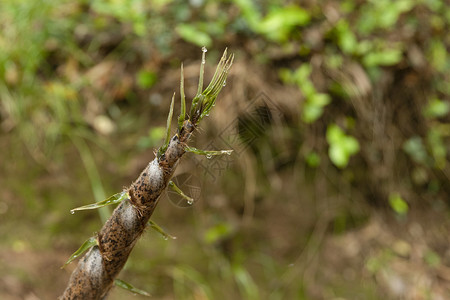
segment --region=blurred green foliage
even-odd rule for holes
[[[360,148],[358,141],[354,138],[345,134],[340,127],[334,124],[328,125],[326,137],[329,144],[329,156],[331,161],[338,167],[343,168],[347,166],[349,161],[350,157],[358,152]]]
[[[402,198],[399,194],[395,193],[393,194],[391,194],[389,198],[389,203],[391,207],[396,213],[400,215],[404,215],[407,214],[408,210],[408,204]]]
[[[17,225],[14,217],[1,228],[5,244],[16,252],[30,248],[28,238],[7,235],[10,231],[27,232],[31,227],[50,234],[39,243],[49,249],[60,240],[67,239],[62,245],[69,252],[101,225],[97,216],[77,214],[72,218],[61,213],[77,206],[100,201],[131,180],[127,175],[134,171],[141,151],[159,147],[165,135],[163,124],[168,107],[167,90],[176,91],[178,84],[168,87],[171,71],[179,68],[180,62],[199,59],[200,47],[206,45],[214,58],[226,45],[234,52],[242,69],[234,75],[247,86],[236,92],[239,97],[250,97],[262,90],[276,102],[285,98],[276,90],[292,91],[286,121],[269,130],[265,127],[256,147],[246,153],[244,166],[234,166],[224,183],[215,183],[211,198],[224,196],[231,203],[215,203],[219,209],[208,207],[190,219],[177,218],[177,222],[188,222],[197,234],[177,253],[177,246],[163,241],[136,250],[138,259],[129,261],[128,269],[136,273],[137,286],[153,285],[153,292],[162,295],[172,293],[177,299],[286,298],[309,299],[308,280],[304,279],[303,267],[286,268],[296,257],[296,249],[311,239],[300,258],[309,258],[316,250],[316,231],[296,233],[288,240],[295,245],[281,249],[259,231],[233,223],[251,214],[241,204],[256,203],[255,221],[264,233],[275,231],[276,244],[285,233],[264,216],[280,213],[278,205],[287,202],[287,213],[305,204],[297,198],[315,187],[314,202],[332,197],[323,190],[331,190],[353,202],[337,204],[330,221],[339,233],[359,225],[354,214],[358,207],[356,199],[387,208],[407,219],[417,203],[448,204],[450,131],[450,67],[449,44],[450,8],[444,0],[381,0],[309,1],[299,4],[271,0],[185,1],[168,0],[52,1],[2,0],[0,4],[0,140],[6,151],[0,159],[5,168],[0,174],[11,195],[9,215],[19,214],[23,223]],[[371,256],[365,263],[368,272],[374,276],[396,257],[390,249]],[[265,85],[251,86],[252,81],[239,73],[251,65],[257,65],[261,74],[255,74]],[[430,250],[424,257],[425,264],[437,268],[445,258]],[[331,285],[321,291],[324,299],[340,297],[339,288]],[[252,174],[248,164],[258,162]],[[361,283],[361,292],[373,288]],[[156,279],[149,284],[149,269]],[[317,207],[329,207],[328,202]]]
[[[311,65],[305,64],[294,71],[290,71],[287,69],[280,69],[280,76],[283,81],[287,83],[291,83],[295,84],[299,87],[306,99],[302,108],[302,116],[303,120],[307,123],[311,123],[315,121],[322,115],[323,111],[323,107],[330,103],[330,98],[328,94],[318,93],[312,82],[309,78],[312,71]]]

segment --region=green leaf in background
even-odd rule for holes
[[[359,8],[360,12],[360,16],[356,27],[361,34],[367,35],[380,28],[388,29],[394,27],[398,20],[401,14],[409,10],[414,6],[416,1],[408,0],[399,0],[395,1],[387,0],[379,0],[375,1],[368,1]]]
[[[302,111],[302,120],[307,123],[312,123],[318,119],[323,113],[323,108],[331,102],[331,99],[329,95],[324,93],[318,93],[313,83],[309,77],[312,71],[312,68],[310,64],[303,64],[294,71],[284,68],[280,69],[279,72],[280,79],[284,82],[288,83],[295,84],[299,87],[303,94],[306,99],[303,104]]]
[[[395,255],[391,249],[385,249],[374,255],[370,256],[366,263],[366,268],[370,273],[375,274],[382,270],[386,268],[390,265],[392,261],[395,257]]]
[[[212,40],[210,36],[206,33],[196,28],[195,26],[187,24],[180,24],[176,26],[175,30],[181,38],[188,42],[189,42],[200,47],[204,46],[209,47],[212,45]]]
[[[252,0],[232,0],[233,3],[238,7],[239,7],[241,13],[244,19],[247,23],[250,28],[254,31],[258,31],[258,27],[260,23],[261,17],[261,16],[256,3]]]
[[[141,149],[156,148],[161,142],[165,135],[166,131],[165,127],[160,126],[158,127],[154,127],[150,129],[148,135],[141,138],[138,142],[138,147]]]
[[[450,103],[445,101],[440,100],[436,98],[435,98],[429,102],[424,112],[424,116],[428,118],[438,118],[446,116],[450,111]]]
[[[316,152],[312,151],[313,152],[308,153],[305,158],[306,162],[309,166],[314,168],[319,166],[320,164],[320,157]]]
[[[157,81],[157,76],[155,72],[151,71],[141,70],[137,75],[137,83],[140,88],[145,89],[151,88]]]
[[[85,241],[79,249],[72,254],[68,260],[62,267],[63,268],[77,258],[86,251],[97,244],[97,238],[95,237],[91,237]]]
[[[428,160],[429,160],[427,152],[423,144],[422,139],[418,136],[414,136],[404,142],[402,149],[417,163],[427,164]]]
[[[218,241],[229,235],[232,231],[232,227],[230,224],[226,223],[220,223],[208,229],[204,235],[204,240],[209,244],[213,244]]]
[[[174,283],[174,289],[175,299],[186,299],[186,295],[192,295],[192,290],[194,287],[196,291],[195,295],[200,295],[199,297],[202,299],[215,299],[215,298],[210,286],[210,276],[205,273],[201,273],[193,268],[187,265],[183,265],[179,263],[173,267],[171,271]]]
[[[431,267],[438,267],[441,263],[441,259],[439,255],[435,252],[431,250],[429,250],[425,252],[424,259],[427,264]]]
[[[147,18],[146,13],[144,9],[145,1],[143,0],[124,0],[106,1],[96,0],[92,2],[92,9],[100,15],[110,15],[115,16],[118,20],[129,23],[132,25],[134,33],[140,36],[144,36],[146,29],[146,24]]]
[[[128,191],[124,191],[120,193],[117,193],[106,199],[102,201],[92,204],[87,205],[72,209],[71,211],[72,215],[75,211],[86,210],[95,209],[110,205],[117,204],[124,200],[129,198]]]
[[[434,39],[430,44],[427,56],[431,63],[434,68],[439,71],[442,72],[448,71],[450,67],[450,61],[448,57],[448,51],[445,45],[442,41]]]
[[[296,27],[305,25],[309,23],[310,19],[309,12],[297,6],[292,5],[292,6],[285,7],[276,9],[270,12],[267,16],[263,18],[261,22],[258,26],[258,31],[267,36],[267,38],[274,41],[283,42],[288,40],[290,34]]]
[[[122,288],[135,294],[138,294],[144,296],[150,297],[151,295],[147,292],[143,290],[136,288],[130,284],[120,279],[115,279],[114,284],[117,286]]]
[[[323,107],[329,104],[331,100],[328,94],[320,93],[316,93],[310,97],[309,101],[315,106]]]
[[[363,57],[363,64],[368,67],[381,66],[391,66],[396,64],[400,62],[402,58],[402,51],[399,49],[387,49],[383,50],[378,50],[380,51],[373,50]]]
[[[357,153],[360,149],[359,142],[353,137],[345,134],[342,129],[335,124],[328,125],[326,136],[327,141],[330,145],[329,150],[329,155],[330,159],[337,167],[341,168],[345,168],[347,165],[351,156]]]
[[[343,19],[337,23],[336,28],[337,41],[338,45],[342,51],[342,52],[346,54],[350,54],[354,53],[358,45],[358,42],[355,35],[351,29],[347,21]]]
[[[294,77],[293,77],[297,85],[301,86],[302,82],[307,81],[309,81],[309,77],[311,74],[312,70],[312,66],[309,64],[302,64],[299,68],[298,67],[294,73]]]
[[[446,164],[447,147],[446,146],[444,142],[442,137],[442,133],[440,132],[439,127],[436,127],[432,128],[428,131],[427,140],[429,147],[430,147],[432,156],[434,160],[435,166],[436,167],[440,169],[444,169]]]
[[[406,215],[408,211],[409,208],[407,203],[402,198],[398,193],[394,193],[389,196],[389,203],[391,207],[397,214],[402,215]]]
[[[304,104],[302,115],[302,119],[307,123],[311,123],[315,121],[320,118],[323,113],[323,108],[331,102],[331,98],[328,94],[320,93],[315,92],[315,87],[314,92],[309,94]]]
[[[323,113],[323,109],[321,106],[317,106],[310,103],[311,102],[306,101],[304,104],[302,112],[302,120],[307,123],[312,123],[318,119]]]
[[[239,264],[234,264],[232,268],[233,274],[236,281],[240,290],[242,291],[242,295],[245,295],[244,299],[254,300],[258,299],[262,299],[261,298],[258,292],[259,288],[258,287],[255,283],[252,277],[245,268],[241,267],[243,266]]]

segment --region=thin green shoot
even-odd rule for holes
[[[231,66],[233,62],[234,58],[234,54],[230,55],[227,59],[227,50],[226,48],[217,67],[212,79],[210,83],[207,87],[203,92],[204,95],[209,95],[215,88],[222,89],[220,88],[224,85],[217,85],[216,83],[222,80],[219,79],[224,76],[225,78],[227,75],[227,73]]]
[[[158,232],[162,236],[164,240],[172,239],[176,239],[176,237],[171,235],[164,231],[164,229],[162,228],[153,221],[151,220],[150,219],[148,223],[150,227]]]
[[[230,69],[234,59],[234,54],[230,55],[227,59],[226,54],[227,52],[226,49],[222,58],[210,83],[203,93],[206,98],[202,112],[199,118],[199,121],[203,119],[206,116],[208,116],[212,108],[215,104],[216,99],[221,90],[226,84],[226,77],[227,79],[229,69]]]
[[[81,159],[86,170],[89,180],[94,196],[95,201],[99,202],[106,198],[105,190],[102,183],[101,178],[91,151],[85,141],[83,137],[79,137],[78,134],[68,134],[80,154]],[[111,211],[106,207],[98,210],[99,215],[102,222],[106,222],[110,215],[111,215]]]
[[[85,241],[78,250],[73,253],[68,260],[61,268],[63,268],[77,258],[86,251],[94,246],[98,245],[98,242],[96,237],[91,237]]]
[[[192,204],[194,201],[194,199],[193,198],[186,195],[173,181],[169,181],[169,187],[175,192],[182,197],[187,200],[188,204]]]
[[[96,209],[110,205],[117,204],[126,199],[129,199],[129,195],[127,191],[122,191],[121,193],[117,193],[102,201],[95,203],[87,205],[72,209],[71,212],[72,214],[76,211]]]
[[[202,47],[202,58],[200,70],[199,80],[197,93],[192,102],[190,115],[193,116],[198,108],[199,107],[201,107],[204,97],[204,95],[202,95],[203,84],[204,78],[204,68],[206,61],[206,54],[207,50],[206,47]]]
[[[208,158],[211,158],[212,156],[225,155],[223,154],[231,155],[233,151],[234,150],[227,150],[209,151],[202,150],[192,147],[186,146],[185,149],[186,152],[189,152],[200,155],[204,155]]]
[[[197,95],[196,95],[192,101],[191,107],[190,116],[198,115],[199,113],[199,111],[205,97],[201,94]]]
[[[202,47],[202,58],[200,70],[199,81],[197,93],[197,95],[200,95],[202,92],[203,88],[204,72],[204,68],[206,61],[206,54],[207,50],[206,47]]]
[[[183,64],[181,64],[181,70],[180,89],[181,107],[181,111],[178,120],[178,131],[181,131],[185,118],[186,110],[185,91],[184,90],[184,73]]]
[[[173,114],[174,101],[175,97],[175,93],[174,93],[172,98],[169,112],[167,120],[167,123],[166,128],[167,128],[165,141],[163,146],[158,150],[158,157],[159,157],[163,154],[164,154],[168,147],[170,141],[171,133],[171,125]]]
[[[221,90],[226,84],[226,78],[227,78],[229,69],[230,69],[234,59],[234,55],[233,54],[227,57],[227,50],[226,48],[221,59],[217,67],[214,75],[211,81],[206,89],[202,93],[203,83],[204,61],[206,49],[203,49],[202,62],[200,70],[199,88],[196,95],[192,101],[190,113],[190,119],[196,124],[202,119],[206,116],[208,116],[210,111],[215,104],[216,99],[218,95]]]
[[[115,279],[114,283],[115,285],[124,289],[135,294],[138,294],[144,296],[150,297],[151,295],[147,292],[143,290],[136,288],[130,284],[120,279]]]

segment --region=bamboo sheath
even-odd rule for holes
[[[198,92],[192,103],[190,113],[186,121],[183,76],[183,69],[182,67],[180,88],[181,98],[181,113],[178,120],[178,131],[169,141],[170,125],[173,108],[173,98],[168,120],[168,131],[165,146],[161,148],[154,160],[151,161],[127,190],[128,197],[119,204],[97,235],[97,245],[93,246],[80,260],[76,268],[71,275],[66,289],[59,299],[77,299],[90,300],[105,299],[112,287],[115,279],[124,266],[133,248],[145,229],[162,193],[169,183],[179,161],[185,152],[193,148],[187,147],[187,143],[202,118],[208,115],[215,103],[216,97],[225,84],[228,72],[232,64],[234,56],[227,57],[226,49],[218,65],[213,78],[208,86],[203,92],[203,74],[206,49],[202,48],[203,52]]]
[[[104,299],[113,285],[114,280],[125,264],[132,250],[138,239],[144,231],[161,195],[173,174],[180,159],[185,152],[184,147],[195,127],[188,119],[184,124],[180,135],[174,135],[164,155],[151,161],[128,190],[129,198],[121,202],[98,234],[98,246],[94,246],[79,262],[77,268],[73,271],[66,289],[60,299]]]

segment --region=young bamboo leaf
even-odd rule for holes
[[[210,158],[213,156],[222,155],[226,154],[230,156],[233,151],[234,150],[226,150],[212,151],[208,151],[202,150],[192,147],[187,146],[184,148],[186,152],[189,152],[194,153],[200,155],[204,155],[208,158]]]
[[[204,77],[204,68],[206,61],[206,54],[207,50],[206,47],[202,47],[202,59],[200,69],[199,81],[197,93],[192,102],[191,107],[191,112],[190,114],[191,116],[195,114],[196,110],[198,110],[198,107],[201,107],[204,98],[202,94],[203,85]]]
[[[87,205],[72,209],[71,211],[72,215],[75,211],[86,210],[95,209],[110,205],[117,204],[124,200],[129,198],[128,191],[124,191],[120,193],[117,193],[102,201],[95,203]]]
[[[200,70],[199,81],[197,93],[197,95],[200,95],[202,92],[203,88],[203,84],[204,68],[206,62],[206,58],[205,58],[207,50],[206,47],[202,47],[202,58]]]
[[[130,284],[124,281],[119,279],[115,279],[114,283],[115,285],[131,292],[135,294],[138,294],[144,296],[150,297],[151,295],[147,292],[143,290],[136,288]]]
[[[202,120],[204,117],[209,115],[210,111],[215,104],[216,99],[222,88],[226,85],[226,81],[228,74],[229,69],[230,69],[234,59],[234,54],[230,55],[227,59],[226,54],[226,49],[224,54],[209,85],[202,94],[205,96],[206,100],[203,107],[201,114],[199,117],[198,121]]]
[[[207,87],[203,92],[203,94],[208,95],[210,94],[215,87],[219,88],[223,87],[223,83],[221,86],[217,85],[217,81],[218,83],[220,79],[220,77],[224,75],[224,71],[227,72],[230,68],[233,62],[234,58],[234,54],[230,55],[227,59],[227,49],[225,49],[225,50],[218,65],[217,64],[216,70],[210,83]],[[226,78],[226,73],[225,76]]]
[[[176,185],[173,181],[169,181],[169,187],[175,192],[182,197],[187,200],[188,204],[191,205],[194,201],[194,199],[190,197],[183,193],[181,189],[177,186]]]
[[[203,91],[200,90],[204,87],[203,86],[204,58],[206,50],[207,49],[203,49],[202,62],[200,71],[200,75],[198,91],[192,102],[190,114],[190,119],[196,124],[202,119],[206,116],[208,116],[210,111],[215,104],[215,101],[218,95],[221,90],[226,84],[226,78],[227,78],[229,69],[230,69],[234,59],[234,55],[233,54],[227,57],[227,50],[226,48],[221,59],[217,67],[213,77],[207,88]]]
[[[181,66],[181,71],[180,88],[181,108],[180,114],[178,120],[178,131],[180,131],[181,130],[185,119],[186,109],[184,85],[184,76],[183,63]]]
[[[97,239],[96,237],[92,237],[88,239],[87,239],[78,250],[73,253],[68,260],[61,268],[63,268],[77,258],[86,251],[92,247],[98,244]]]
[[[190,115],[191,116],[199,115],[199,109],[201,106],[204,100],[204,95],[200,94],[201,95],[196,95],[192,101]]]
[[[149,220],[148,225],[155,230],[160,234],[161,234],[164,239],[165,240],[172,239],[176,239],[176,237],[169,234],[164,231],[161,227],[151,220]]]
[[[158,157],[159,157],[163,154],[164,154],[168,147],[170,141],[171,125],[173,113],[174,101],[175,93],[174,93],[172,98],[169,112],[167,120],[167,124],[166,127],[167,129],[166,134],[166,138],[163,146],[159,148],[158,153]]]

